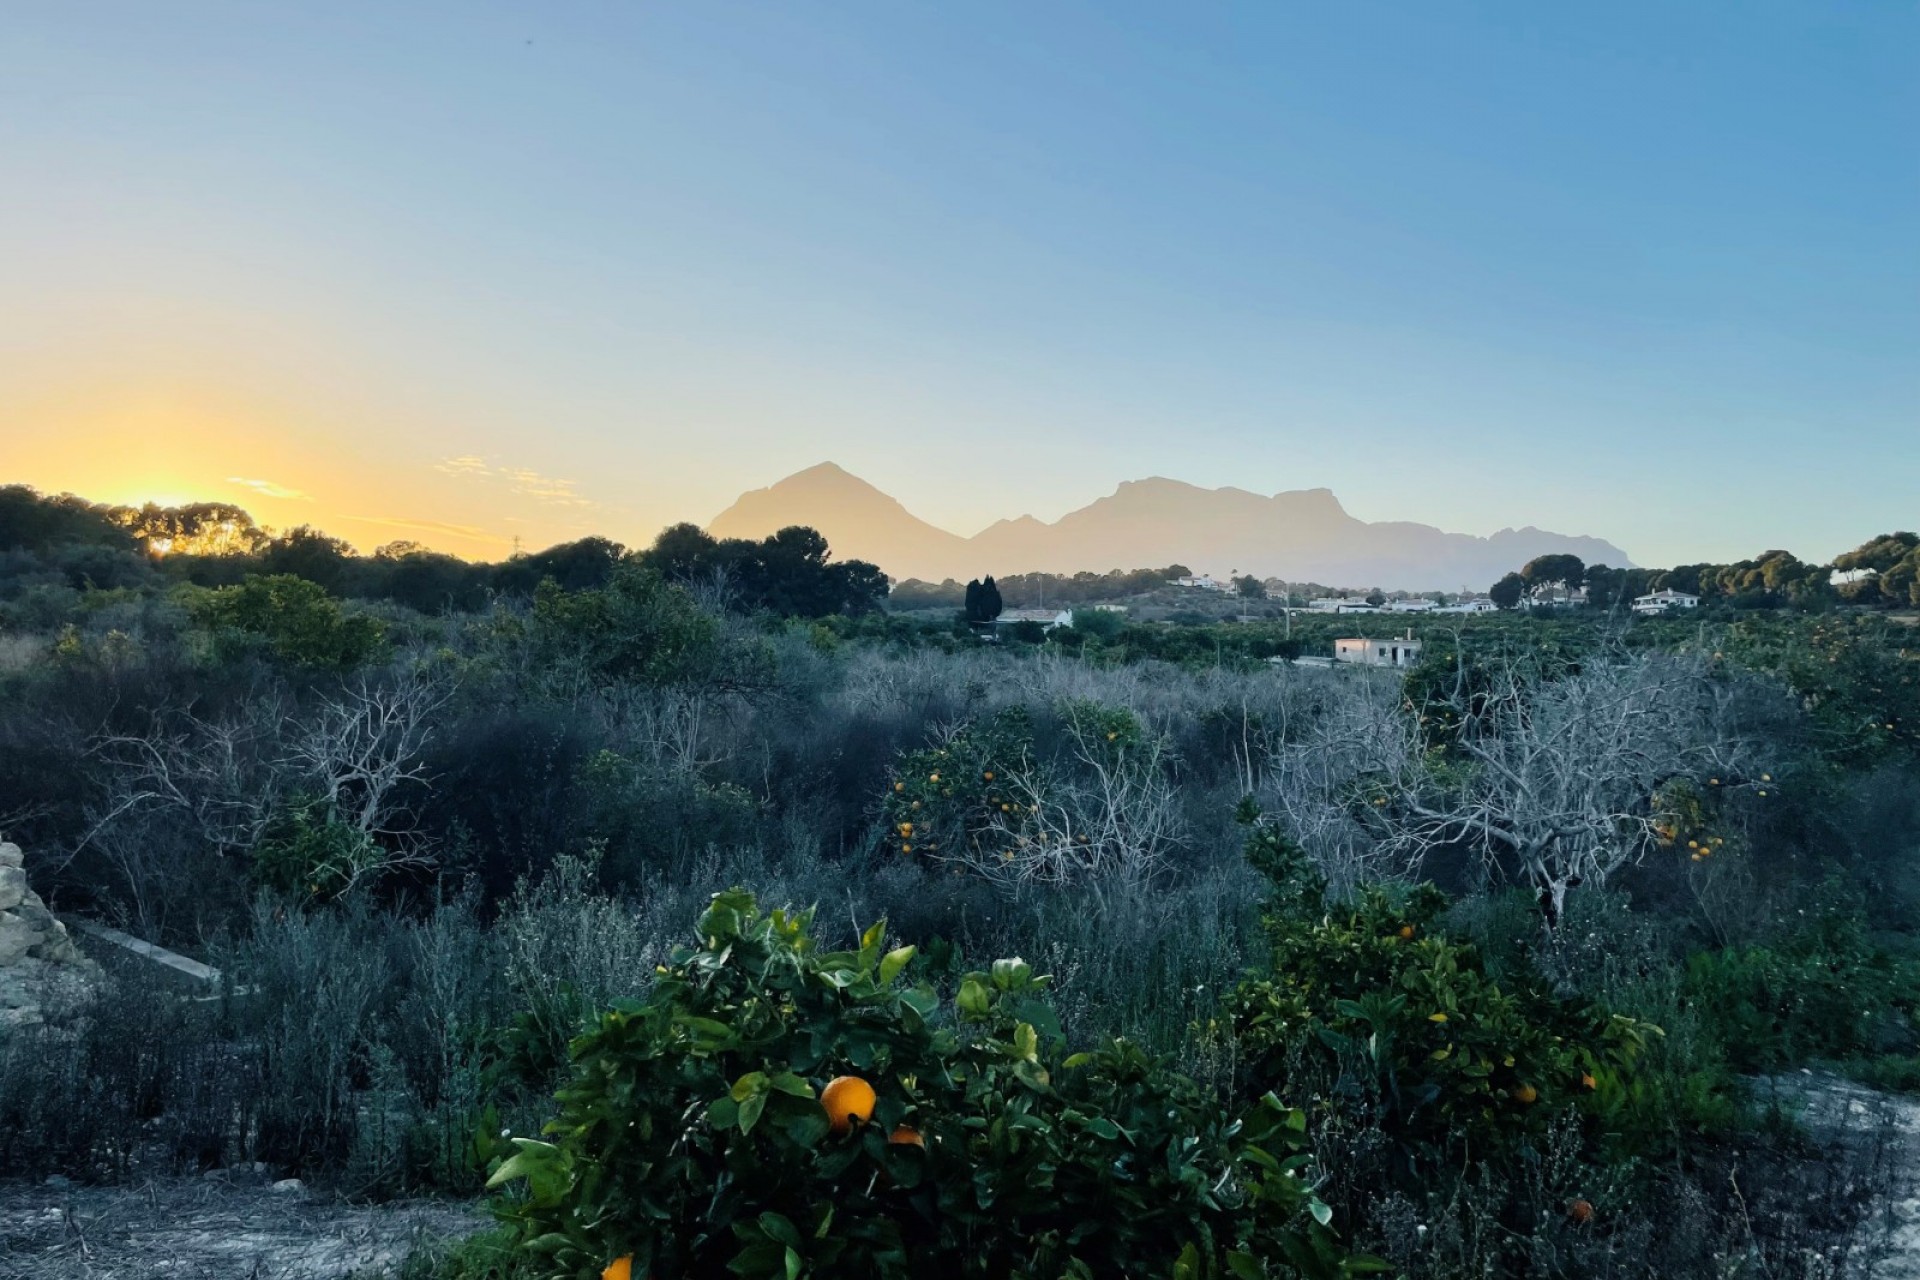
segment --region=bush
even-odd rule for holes
[[[352,668],[370,661],[382,647],[385,629],[377,619],[345,612],[323,587],[292,574],[248,575],[242,584],[187,595],[189,613],[195,622],[214,631],[220,657],[232,657],[237,642],[256,637],[284,661],[310,667]]]
[[[1448,900],[1429,884],[1401,894],[1370,887],[1352,904],[1322,913],[1313,908],[1319,893],[1290,844],[1261,829],[1249,842],[1250,858],[1285,890],[1264,920],[1270,948],[1270,972],[1244,980],[1227,1002],[1233,1032],[1248,1060],[1249,1092],[1297,1087],[1295,1076],[1327,1083],[1337,1104],[1359,1111],[1405,1147],[1407,1173],[1464,1157],[1492,1158],[1543,1132],[1571,1108],[1603,1121],[1627,1099],[1634,1061],[1658,1029],[1580,1001],[1556,999],[1523,983],[1505,986],[1493,980],[1474,945],[1448,937],[1435,926]]]
[[[929,987],[901,983],[915,948],[885,951],[881,925],[866,931],[857,950],[818,953],[809,935],[810,914],[761,913],[750,894],[718,894],[698,922],[700,945],[677,951],[645,1002],[619,1005],[574,1045],[574,1074],[545,1142],[522,1138],[491,1181],[523,1187],[524,1196],[503,1206],[531,1253],[552,1259],[548,1275],[592,1277],[613,1260],[630,1256],[632,1275],[802,1277],[1218,1275],[1339,1274],[1369,1266],[1341,1256],[1304,1178],[1304,1116],[1265,1097],[1238,1123],[1208,1093],[1124,1042],[1062,1059],[1042,979],[1016,959],[964,976],[950,1010]],[[866,1097],[825,1107],[823,1083],[859,1076]]]

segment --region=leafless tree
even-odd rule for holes
[[[1185,827],[1170,771],[1169,749],[1164,736],[1150,732],[1117,747],[1085,717],[1069,714],[1065,723],[1068,747],[1065,759],[1051,765],[1023,759],[1005,777],[1006,809],[988,819],[989,840],[963,840],[951,858],[998,882],[1008,884],[1105,880],[1138,887],[1151,881],[1185,839]]]
[[[321,798],[333,814],[368,836],[398,835],[396,801],[402,788],[426,780],[423,752],[432,735],[433,715],[452,694],[449,682],[409,667],[385,682],[363,674],[336,696],[322,696],[316,709],[299,721],[279,761],[284,785],[289,784]]]
[[[430,739],[434,714],[452,692],[446,681],[409,667],[385,678],[365,674],[333,696],[321,696],[310,711],[289,716],[284,694],[250,700],[235,716],[214,720],[186,712],[156,713],[146,733],[102,736],[91,750],[109,765],[106,797],[90,809],[87,831],[69,854],[69,860],[92,848],[123,883],[137,918],[149,923],[163,913],[162,899],[174,891],[157,883],[178,876],[182,858],[197,856],[182,843],[219,856],[245,854],[258,847],[275,818],[295,797],[315,797],[335,819],[355,827],[381,855],[354,874],[422,859],[422,851],[409,846],[399,802],[406,786],[425,781],[423,752]]]
[[[1381,774],[1372,809],[1382,848],[1412,861],[1441,843],[1476,848],[1490,865],[1514,874],[1538,891],[1549,925],[1558,919],[1568,890],[1583,883],[1599,884],[1669,838],[1674,818],[1664,807],[1675,784],[1704,789],[1718,780],[1724,792],[1755,785],[1763,770],[1761,738],[1744,730],[1740,687],[1696,659],[1610,652],[1586,662],[1579,671],[1550,678],[1528,672],[1520,662],[1498,663],[1485,686],[1457,693],[1444,707],[1402,708],[1407,718],[1444,709],[1457,719],[1446,757],[1433,753]],[[1385,755],[1404,755],[1404,730]]]
[[[1378,811],[1387,795],[1416,789],[1427,767],[1416,722],[1404,712],[1397,675],[1362,671],[1321,674],[1300,696],[1282,705],[1283,719],[1272,746],[1268,747],[1254,794],[1312,857],[1336,897],[1363,884],[1417,872],[1424,847],[1396,847],[1383,839]]]
[[[283,701],[275,695],[248,702],[238,716],[219,720],[204,719],[188,712],[156,713],[146,734],[108,734],[94,743],[90,751],[109,765],[111,779],[107,800],[92,810],[87,831],[76,847],[76,853],[118,825],[164,809],[184,818],[201,841],[222,852],[250,848],[257,842],[280,799],[283,774],[273,763],[285,718]]]

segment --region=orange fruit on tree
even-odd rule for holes
[[[1584,1088],[1591,1091],[1597,1089],[1597,1079],[1590,1073],[1583,1073],[1580,1078],[1580,1082]]]
[[[830,1081],[821,1092],[820,1101],[829,1118],[831,1133],[843,1135],[849,1132],[855,1124],[863,1124],[871,1119],[876,1100],[875,1091],[869,1083],[857,1076],[840,1076]]]
[[[925,1148],[926,1144],[924,1138],[918,1131],[907,1125],[901,1124],[892,1131],[888,1138],[888,1143],[896,1145],[913,1145]]]
[[[1582,1198],[1573,1201],[1568,1207],[1568,1215],[1575,1223],[1586,1223],[1594,1217],[1594,1208],[1589,1200]]]
[[[1401,926],[1398,936],[1404,939],[1410,939],[1414,936],[1415,930],[1411,924]]]
[[[1530,1105],[1536,1101],[1538,1096],[1537,1090],[1532,1085],[1522,1085],[1512,1090],[1512,1096],[1523,1105]]]
[[[631,1280],[632,1268],[632,1258],[630,1254],[616,1259],[607,1265],[602,1271],[602,1280]]]

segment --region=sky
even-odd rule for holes
[[[667,522],[710,519],[742,491],[831,459],[956,533],[1024,512],[1050,519],[1148,474],[1264,492],[1330,486],[1353,514],[1483,534],[1523,524],[1609,538],[1643,564],[1734,559],[1778,546],[1821,560],[1888,529],[1920,527],[1920,7],[1910,3],[1157,3],[431,3],[192,3],[12,0],[0,17],[0,479],[112,501],[239,500],[276,528],[311,522],[367,548],[400,538],[485,557],[595,532],[642,545]]]

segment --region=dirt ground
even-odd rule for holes
[[[370,1280],[392,1275],[414,1248],[484,1228],[485,1214],[471,1206],[426,1202],[354,1206],[300,1189],[275,1190],[263,1179],[218,1177],[115,1187],[0,1186],[0,1279],[17,1280]]]

